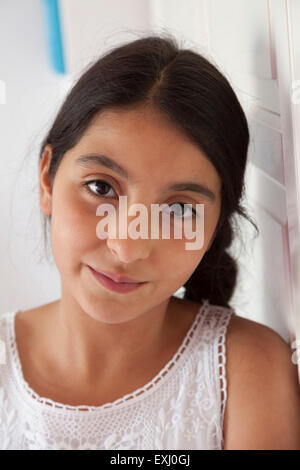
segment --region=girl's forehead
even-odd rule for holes
[[[135,159],[148,161],[161,164],[171,159],[173,164],[177,164],[181,162],[186,165],[193,163],[196,169],[199,163],[199,158],[205,164],[211,163],[205,154],[198,145],[194,142],[180,129],[165,118],[158,114],[158,119],[153,111],[147,113],[143,110],[138,109],[127,111],[108,111],[104,112],[95,118],[86,130],[78,143],[74,148],[75,151],[105,150],[111,154],[124,160],[130,161]]]
[[[192,145],[191,139],[187,136],[185,132],[179,125],[172,121],[167,115],[148,107],[139,107],[134,109],[108,110],[104,111],[94,117],[85,133],[86,137],[95,138],[101,131],[101,136],[114,138],[115,134],[124,141],[137,141],[150,138],[152,145],[177,145],[179,144],[188,146]],[[155,140],[152,139],[155,135]]]
[[[69,165],[77,165],[78,157],[100,156],[112,161],[111,169],[121,168],[125,171],[120,173],[132,175],[131,182],[140,180],[141,175],[147,173],[149,177],[168,178],[180,180],[200,177],[201,181],[205,176],[217,190],[220,185],[219,177],[215,168],[203,151],[196,144],[161,115],[151,110],[139,109],[134,110],[106,111],[97,116],[86,130],[77,144],[67,152]],[[91,160],[90,167],[96,168]],[[93,158],[95,163],[98,158]]]

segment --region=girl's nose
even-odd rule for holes
[[[108,237],[106,241],[107,246],[114,256],[118,258],[121,262],[126,263],[131,263],[140,259],[146,259],[149,257],[151,249],[151,240],[138,238],[139,239],[133,239],[128,237],[123,239],[118,238],[114,239]]]
[[[151,238],[149,235],[149,229],[151,222],[149,215],[149,212],[145,211],[140,217],[130,215],[130,216],[122,214],[121,218],[117,217],[116,224],[117,222],[117,229],[115,233],[115,238],[108,236],[106,242],[108,247],[111,251],[118,259],[120,261],[126,263],[130,263],[140,259],[146,259],[149,257],[151,249]]]

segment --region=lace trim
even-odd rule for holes
[[[234,309],[229,309],[227,314],[221,316],[220,321],[222,322],[219,328],[218,335],[219,335],[217,343],[217,353],[215,356],[217,363],[218,378],[220,386],[221,398],[221,415],[220,424],[222,432],[221,442],[221,446],[223,449],[224,439],[224,435],[223,430],[225,409],[227,397],[227,392],[226,365],[226,346],[225,342],[227,329],[229,322],[231,318],[234,313]]]
[[[104,409],[118,407],[127,405],[130,399],[130,403],[148,395],[160,385],[164,383],[163,379],[172,375],[179,365],[187,356],[192,346],[195,335],[194,333],[201,319],[206,316],[201,314],[210,306],[208,299],[204,299],[202,304],[180,347],[170,360],[153,379],[146,384],[135,391],[120,398],[110,403],[106,403],[100,406],[82,405],[73,406],[57,402],[49,398],[42,397],[35,392],[24,378],[22,370],[21,363],[15,338],[15,326],[14,322],[17,311],[13,312],[9,317],[9,345],[12,355],[12,365],[15,369],[16,373],[16,386],[21,386],[21,390],[25,392],[30,400],[35,400],[31,404],[50,405],[49,408],[53,408],[65,410],[84,411],[99,411]],[[182,358],[181,362],[178,360]]]

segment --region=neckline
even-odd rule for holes
[[[139,401],[146,398],[158,389],[168,380],[169,380],[181,364],[184,364],[190,352],[195,341],[196,334],[194,334],[200,321],[204,317],[203,313],[206,307],[210,305],[208,299],[204,299],[192,323],[179,347],[175,353],[165,366],[149,381],[144,385],[136,390],[117,399],[112,402],[108,402],[98,406],[86,405],[70,405],[55,401],[49,398],[40,396],[37,392],[34,391],[24,377],[16,339],[15,328],[15,318],[20,310],[13,311],[9,318],[9,347],[12,354],[12,359],[11,363],[15,373],[15,382],[18,388],[23,394],[28,404],[32,407],[41,407],[45,410],[59,412],[66,410],[69,412],[74,411],[78,412],[83,411],[93,412],[108,411],[133,405]],[[86,415],[90,413],[79,413],[82,415]]]

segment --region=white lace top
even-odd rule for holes
[[[38,395],[24,379],[15,338],[15,328],[14,321],[17,311],[5,313],[0,316],[0,336],[4,342],[5,350],[4,360],[0,364],[0,449],[24,450],[29,449],[55,450],[60,449],[154,450],[223,449],[223,423],[226,400],[225,347],[226,329],[233,310],[211,304],[205,299],[196,316],[179,349],[161,371],[148,383],[134,392],[124,396],[116,401],[99,406],[72,406],[56,402]]]

